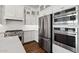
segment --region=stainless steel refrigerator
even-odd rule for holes
[[[43,16],[39,18],[39,43],[40,47],[42,47],[46,52],[51,53],[52,53],[52,14],[44,16]]]

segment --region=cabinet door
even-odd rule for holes
[[[15,6],[11,5],[6,5],[5,8],[5,14],[4,18],[9,19],[14,19],[15,17]]]
[[[26,20],[25,24],[27,25],[30,25],[31,23],[31,10],[25,9],[25,22]]]
[[[36,16],[36,11],[31,11],[33,10],[28,8],[26,9],[25,10],[25,15],[26,25],[37,25],[38,23],[37,14]]]
[[[28,30],[30,31],[25,31],[24,34],[24,43],[35,40],[36,41],[38,42],[38,31],[32,30]]]
[[[6,5],[5,8],[5,14],[4,18],[7,19],[9,19],[20,20],[24,20],[24,7],[20,5]]]
[[[15,8],[15,18],[18,20],[24,20],[24,6],[20,5],[16,5]]]

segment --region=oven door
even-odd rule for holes
[[[55,44],[56,44],[65,48],[74,52],[76,52],[76,45],[75,40],[76,40],[75,36],[66,35],[64,34],[54,33],[54,38]]]

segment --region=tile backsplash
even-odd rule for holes
[[[20,30],[18,29],[27,30],[38,30],[38,25],[19,25],[21,26],[17,25],[19,26],[6,25],[1,25],[0,28],[0,32],[3,32],[7,30]]]

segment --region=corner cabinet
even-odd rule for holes
[[[22,5],[5,5],[4,8],[4,19],[8,19],[17,20],[24,20],[24,6]]]

